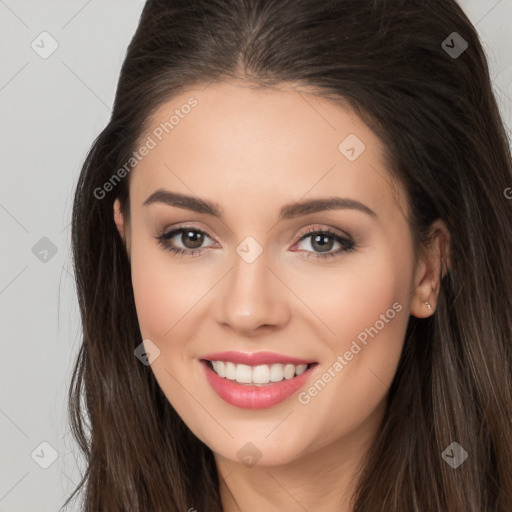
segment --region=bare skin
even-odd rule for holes
[[[130,176],[130,219],[123,219],[116,199],[113,216],[130,258],[135,301],[143,339],[149,339],[161,350],[151,367],[166,396],[194,434],[214,451],[221,482],[221,496],[224,512],[281,511],[349,512],[357,471],[383,417],[386,398],[399,361],[409,316],[425,317],[433,314],[439,289],[439,270],[449,242],[449,232],[441,220],[434,223],[437,234],[427,255],[415,263],[411,235],[407,221],[408,206],[401,185],[395,182],[396,195],[378,137],[351,111],[300,89],[285,86],[280,90],[255,90],[241,84],[225,83],[189,90],[160,107],[150,123],[153,130],[193,95],[198,105],[142,159]],[[197,360],[202,354],[227,350],[249,352],[270,351],[319,362],[313,379],[300,391],[275,406],[258,410],[238,408],[222,400],[209,385]],[[376,214],[348,208],[325,210],[279,221],[279,211],[285,204],[333,196],[357,200]],[[220,218],[162,203],[142,204],[159,188],[217,202],[224,215]],[[191,228],[205,233],[199,254],[178,256],[157,243],[156,236],[182,225],[188,229],[168,240],[168,244],[191,252],[196,245],[185,236]],[[332,367],[371,326],[378,330],[339,371]],[[315,242],[309,229],[329,230],[356,243],[352,251],[327,234],[325,249]],[[366,148],[352,161],[337,147],[350,134],[355,134]],[[250,236],[264,251],[249,264],[236,250]],[[257,448],[255,465],[246,464],[242,457],[250,442]],[[331,378],[319,392],[307,390],[330,369]],[[336,256],[322,259],[323,250]]]

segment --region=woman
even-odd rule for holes
[[[70,391],[71,426],[88,463],[81,487],[86,511],[283,511],[503,512],[512,510],[512,391],[511,306],[512,203],[505,192],[512,184],[512,164],[504,127],[493,95],[487,65],[476,31],[454,0],[382,0],[148,0],[123,65],[111,120],[89,152],[77,186],[73,216],[73,254],[84,335]]]

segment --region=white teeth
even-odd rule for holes
[[[283,365],[279,364],[273,364],[270,368],[270,380],[273,382],[278,382],[284,379],[283,371]]]
[[[283,374],[285,379],[290,379],[294,377],[295,375],[295,365],[290,364],[286,364],[284,368]]]
[[[307,368],[308,365],[307,364],[303,364],[301,365],[297,365],[295,372],[297,376],[305,372]]]
[[[271,382],[279,382],[285,379],[289,380],[295,376],[300,375],[306,371],[308,364],[297,365],[289,364],[278,364],[251,366],[243,364],[235,364],[231,362],[216,361],[212,361],[213,370],[221,377],[231,380],[235,380],[240,383],[247,384],[265,384]]]
[[[225,378],[231,380],[235,380],[236,378],[236,368],[234,363],[230,362],[226,362],[225,365]]]
[[[252,372],[252,380],[254,383],[258,383],[262,384],[270,382],[270,370],[268,365],[261,365],[253,367]]]
[[[242,364],[238,364],[237,366],[236,364],[236,378],[235,380],[240,383],[251,383],[252,381],[252,369],[250,366]]]
[[[214,369],[219,376],[223,377],[227,376],[226,375],[225,363],[222,361],[214,361],[216,362],[212,362]]]

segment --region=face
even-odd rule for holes
[[[410,313],[426,317],[429,285],[425,277],[427,265],[414,264],[412,238],[406,218],[409,209],[401,187],[393,181],[383,157],[383,146],[374,133],[350,110],[301,89],[257,90],[230,82],[191,90],[160,106],[141,141],[148,149],[130,176],[130,219],[122,219],[117,201],[115,219],[129,251],[137,315],[146,347],[157,355],[150,367],[166,396],[192,432],[222,458],[243,462],[250,455],[262,465],[285,464],[343,443],[355,445],[362,432],[374,431],[381,419],[388,390],[397,368]]]

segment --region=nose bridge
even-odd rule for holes
[[[236,253],[233,259],[233,268],[226,278],[220,300],[219,322],[231,325],[237,331],[249,331],[257,328],[262,325],[278,325],[287,319],[286,291],[279,281],[267,267],[270,263],[268,253],[251,237],[247,237],[236,249]]]

